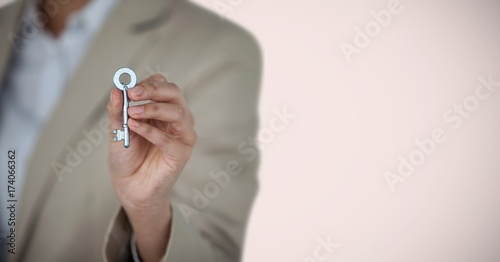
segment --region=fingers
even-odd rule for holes
[[[128,89],[128,94],[131,100],[135,101],[150,100],[160,102],[169,102],[183,104],[185,103],[183,96],[179,88],[176,84],[167,82],[167,80],[162,75],[156,74],[139,83],[135,87]]]
[[[184,120],[185,116],[185,111],[183,106],[177,104],[163,103],[148,103],[150,104],[145,104],[131,107],[127,110],[130,116],[136,119],[154,119],[166,122],[176,122]]]
[[[130,117],[135,119],[146,120],[157,120],[162,122],[166,122],[169,126],[167,130],[177,137],[184,143],[190,145],[194,145],[196,138],[196,134],[193,127],[193,118],[188,109],[181,105],[168,103],[158,103],[155,102],[151,103],[130,107],[128,111]]]
[[[172,136],[168,134],[160,129],[154,126],[144,122],[137,120],[133,119],[129,119],[128,124],[130,129],[150,142],[159,148],[173,160],[180,160],[185,159],[189,147],[183,144]]]
[[[196,140],[196,134],[193,128],[194,122],[193,118],[187,107],[183,96],[178,86],[174,83],[170,83],[161,75],[157,74],[146,79],[134,87],[127,91],[131,100],[138,101],[149,100],[153,101],[152,103],[131,107],[127,110],[131,118],[143,120],[152,119],[168,123],[169,129],[173,134],[183,142],[189,145],[193,145]]]
[[[142,127],[152,126],[140,120],[156,120],[165,123],[165,129],[161,126],[155,125],[154,130],[161,132],[166,136],[177,139],[181,142],[189,146],[193,146],[196,142],[197,136],[194,130],[194,120],[186,105],[184,98],[178,86],[172,83],[168,83],[164,77],[160,75],[153,75],[132,88],[128,89],[128,95],[131,100],[138,101],[149,100],[153,101],[152,103],[128,107],[128,113],[130,117],[129,122],[129,128],[134,131],[136,129],[131,127],[130,123],[137,123],[137,128]],[[120,90],[113,89],[111,93],[111,98],[108,104],[108,111],[110,118],[110,130],[122,127],[122,110],[123,96]],[[151,141],[161,139],[161,133],[151,131],[151,129],[146,129],[147,132],[134,132],[154,144],[160,143]],[[147,137],[153,133],[156,137]]]
[[[110,123],[109,127],[111,131],[112,130],[116,128],[121,128],[123,120],[122,110],[123,106],[122,104],[123,102],[123,96],[122,91],[119,90],[115,88],[113,88],[110,94],[110,100],[107,105],[107,110],[109,117]]]

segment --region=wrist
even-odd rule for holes
[[[165,254],[170,236],[170,230],[172,218],[172,213],[169,204],[166,209],[161,208],[154,210],[145,210],[141,212],[126,212],[134,234],[138,253],[143,261],[158,261]]]
[[[153,189],[145,187],[130,187],[123,184],[125,183],[119,180],[117,181],[113,181],[113,188],[122,206],[129,217],[146,218],[149,216],[162,215],[169,211],[170,211],[170,189],[161,187],[155,188]]]
[[[171,220],[172,214],[169,200],[165,200],[160,204],[156,205],[150,204],[152,205],[143,205],[139,206],[135,205],[125,206],[124,204],[124,208],[130,221],[132,225],[136,224],[137,225],[148,224],[155,221],[162,221]]]

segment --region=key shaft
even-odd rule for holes
[[[124,140],[124,147],[127,148],[130,146],[130,140],[128,124],[128,115],[129,101],[127,93],[128,87],[125,85],[123,89],[123,120]]]

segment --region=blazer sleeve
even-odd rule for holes
[[[216,58],[213,53],[204,57],[193,71],[204,72],[183,84],[189,87],[183,91],[191,111],[195,119],[195,128],[198,135],[198,140],[190,159],[176,183],[171,194],[172,221],[168,245],[162,261],[166,262],[185,261],[195,262],[228,261],[240,261],[247,222],[258,187],[257,176],[259,154],[256,144],[258,117],[257,111],[261,73],[261,52],[253,37],[249,36],[227,44],[218,45],[217,49],[226,55],[227,59]],[[132,261],[130,243],[131,227],[124,210],[120,208],[113,218],[107,233],[103,250],[105,259],[109,261]]]

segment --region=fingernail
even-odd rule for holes
[[[134,88],[132,88],[133,93],[137,96],[138,96],[142,95],[143,91],[143,88],[141,86],[137,86]]]
[[[130,109],[129,109],[131,113],[138,114],[144,112],[144,106],[141,105],[137,106],[130,107]]]
[[[139,121],[133,119],[129,119],[129,125],[133,126],[134,127],[139,127],[140,125]]]

